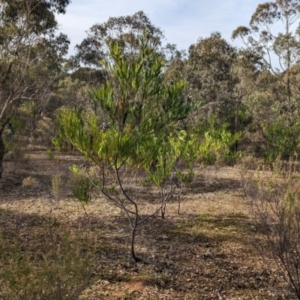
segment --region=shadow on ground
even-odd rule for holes
[[[262,258],[257,256],[249,238],[256,235],[250,220],[244,214],[193,214],[181,216],[166,216],[165,221],[157,216],[150,219],[139,228],[136,243],[137,254],[143,259],[144,263],[135,263],[130,256],[130,233],[128,221],[124,216],[103,217],[92,214],[69,221],[62,216],[27,214],[2,210],[0,212],[0,279],[0,298],[7,299],[76,299],[95,299],[220,299],[282,299],[278,287],[283,285],[276,273],[276,269],[268,257]],[[0,193],[5,196],[0,199],[25,199],[31,197],[43,197],[51,192],[51,179],[53,175],[60,174],[67,177],[68,167],[79,159],[51,162],[45,155],[31,161],[19,163],[6,162],[4,175],[0,182]],[[241,186],[238,180],[227,178],[219,178],[215,180],[200,177],[192,186],[192,193],[212,193],[220,191],[233,191]],[[24,186],[24,180],[29,177],[37,178],[38,185]]]

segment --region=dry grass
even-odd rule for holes
[[[110,205],[101,197],[95,194],[90,204],[85,207],[86,213],[72,195],[71,179],[67,168],[74,162],[80,162],[81,157],[73,155],[58,155],[54,161],[48,160],[46,152],[35,152],[28,154],[30,160],[17,165],[11,161],[5,162],[5,171],[0,184],[1,234],[16,247],[16,256],[21,250],[23,257],[29,257],[40,272],[34,272],[34,267],[28,267],[28,273],[19,270],[27,266],[14,264],[6,268],[19,276],[18,280],[19,288],[13,289],[7,285],[0,287],[0,295],[7,295],[6,299],[17,299],[24,290],[33,291],[24,283],[38,276],[45,278],[42,269],[52,266],[56,273],[50,268],[50,274],[56,274],[59,280],[53,279],[54,284],[63,283],[66,291],[65,298],[56,298],[55,289],[48,299],[202,299],[283,299],[282,291],[287,285],[279,275],[272,259],[266,252],[263,256],[258,255],[253,243],[264,243],[263,238],[255,230],[248,214],[247,201],[243,196],[241,185],[241,169],[229,167],[218,168],[210,167],[200,171],[197,179],[189,190],[184,191],[181,206],[182,215],[177,214],[178,202],[168,203],[165,221],[156,216],[140,227],[137,239],[137,253],[147,262],[135,264],[129,256],[129,242],[128,222],[118,208]],[[57,207],[52,203],[51,180],[54,176],[60,176],[64,187]],[[24,190],[23,181],[31,176],[38,179],[39,185],[27,185]],[[28,296],[22,299],[46,299],[41,289],[36,288],[34,298]],[[3,250],[0,263],[7,265],[12,256]],[[142,214],[153,211],[153,204],[145,201]],[[85,273],[74,281],[68,280],[84,269]],[[45,249],[51,249],[54,254],[50,261]],[[56,238],[49,239],[50,228]],[[76,293],[72,296],[68,291],[73,290],[77,287]],[[67,267],[68,263],[75,266],[70,271]],[[68,236],[68,240],[63,240],[64,233]],[[65,265],[58,264],[65,260]],[[36,252],[44,255],[35,255]]]

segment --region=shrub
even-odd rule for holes
[[[62,185],[62,179],[60,175],[54,175],[52,178],[51,183],[52,187],[51,192],[52,190],[52,194],[55,199],[56,203],[58,203],[60,197]]]
[[[263,156],[266,162],[271,162],[275,161],[277,157],[287,160],[291,158],[295,153],[295,152],[299,150],[299,125],[297,124],[292,125],[292,126],[284,124],[285,123],[282,122],[269,124],[264,128],[265,142],[264,147],[265,147]]]
[[[75,182],[74,184],[73,193],[74,195],[80,202],[87,203],[89,202],[91,198],[91,194],[92,186],[89,179],[85,177],[81,176],[76,176]]]
[[[281,273],[286,280],[293,293],[300,299],[300,246],[299,242],[300,236],[300,174],[295,169],[295,163],[290,163],[287,165],[278,164],[272,168],[274,171],[267,177],[265,172],[262,178],[259,173],[251,176],[244,181],[244,186],[246,195],[251,201],[251,209],[257,229],[265,235],[267,242],[267,248],[261,249],[265,254],[268,250],[280,268]]]
[[[22,299],[26,300],[35,299],[55,299],[59,300],[66,299],[78,299],[79,295],[87,286],[90,282],[96,267],[96,256],[95,245],[93,241],[89,239],[87,233],[81,232],[80,229],[73,229],[63,226],[53,219],[51,219],[36,226],[30,227],[30,232],[25,232],[21,235],[15,234],[8,234],[2,229],[0,233],[0,299]]]

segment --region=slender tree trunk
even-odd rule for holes
[[[236,102],[235,107],[235,126],[234,133],[236,134],[238,131],[238,105]],[[235,152],[239,151],[238,150],[238,140],[236,140],[235,145]]]
[[[180,215],[181,203],[181,197],[179,194],[178,201],[178,215]]]
[[[5,148],[4,141],[2,135],[2,131],[0,134],[0,178],[1,178],[3,170],[3,160],[5,152]]]
[[[135,239],[137,227],[137,226],[136,224],[132,230],[131,239],[131,252],[132,258],[136,261],[134,262],[138,262],[143,261],[138,257],[136,256],[135,249]]]
[[[161,215],[162,219],[166,219],[165,218],[166,204],[164,204],[161,208]]]
[[[287,67],[287,84],[286,82],[287,87],[287,91],[288,101],[287,110],[290,115],[291,113],[291,92],[290,77],[291,59],[291,51],[290,46],[290,42],[288,39],[287,48],[287,55],[286,59]],[[286,16],[286,35],[290,34],[290,27],[289,23],[290,21],[288,16]],[[289,120],[291,117],[292,116],[289,116]]]

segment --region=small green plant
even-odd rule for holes
[[[61,131],[58,134],[61,138],[56,137],[52,138],[52,144],[54,145],[55,149],[61,152],[65,152],[67,153],[72,152],[73,148],[73,145],[69,142],[67,140],[63,140],[63,133],[61,133],[62,130],[58,130]]]
[[[58,203],[61,193],[62,183],[62,179],[60,175],[54,175],[52,178],[51,182],[52,194],[55,199],[56,203]]]
[[[195,179],[195,171],[192,169],[191,169],[187,171],[189,172],[184,172],[180,170],[179,169],[176,173],[176,175],[180,181],[186,185],[186,186],[190,186],[193,182]]]
[[[81,168],[74,164],[72,165],[71,165],[69,169],[71,172],[73,176],[73,193],[76,198],[83,204],[84,204],[88,203],[91,199],[91,192],[93,187],[91,182],[84,172],[84,170],[80,169]]]
[[[287,160],[293,157],[295,153],[299,151],[299,144],[300,140],[299,137],[299,125],[300,124],[296,123],[290,126],[291,125],[284,124],[284,122],[275,122],[264,127],[265,138],[264,149],[263,157],[267,163],[272,163],[278,158],[282,159]]]
[[[54,220],[49,219],[44,221],[37,226],[31,227],[29,232],[25,232],[26,237],[15,234],[7,236],[0,231],[0,299],[24,299],[24,300],[37,299],[45,300],[52,299],[77,299],[83,290],[87,287],[90,282],[95,269],[96,254],[94,241],[88,238],[88,235],[80,229],[72,229],[68,228]]]
[[[5,147],[8,147],[4,150],[7,152],[6,157],[8,159],[12,160],[16,162],[20,162],[29,163],[30,159],[28,155],[26,154],[25,149],[20,147],[19,145],[13,144],[9,144],[5,142]]]
[[[89,179],[85,177],[78,175],[80,176],[76,176],[75,182],[73,190],[74,195],[80,202],[87,203],[91,200],[91,194],[92,186]]]
[[[9,153],[8,152],[13,150],[13,144],[7,139],[5,139],[3,140],[5,153]]]
[[[237,133],[233,135],[227,128],[227,124],[224,124],[218,129],[213,119],[211,124],[207,131],[204,132],[204,140],[200,147],[200,151],[203,163],[205,164],[224,163],[230,163],[242,157],[242,151],[237,151],[235,152],[230,149],[242,136],[242,132]]]
[[[54,161],[55,156],[54,158],[54,152],[50,149],[48,149],[47,152],[47,156],[49,160]]]

